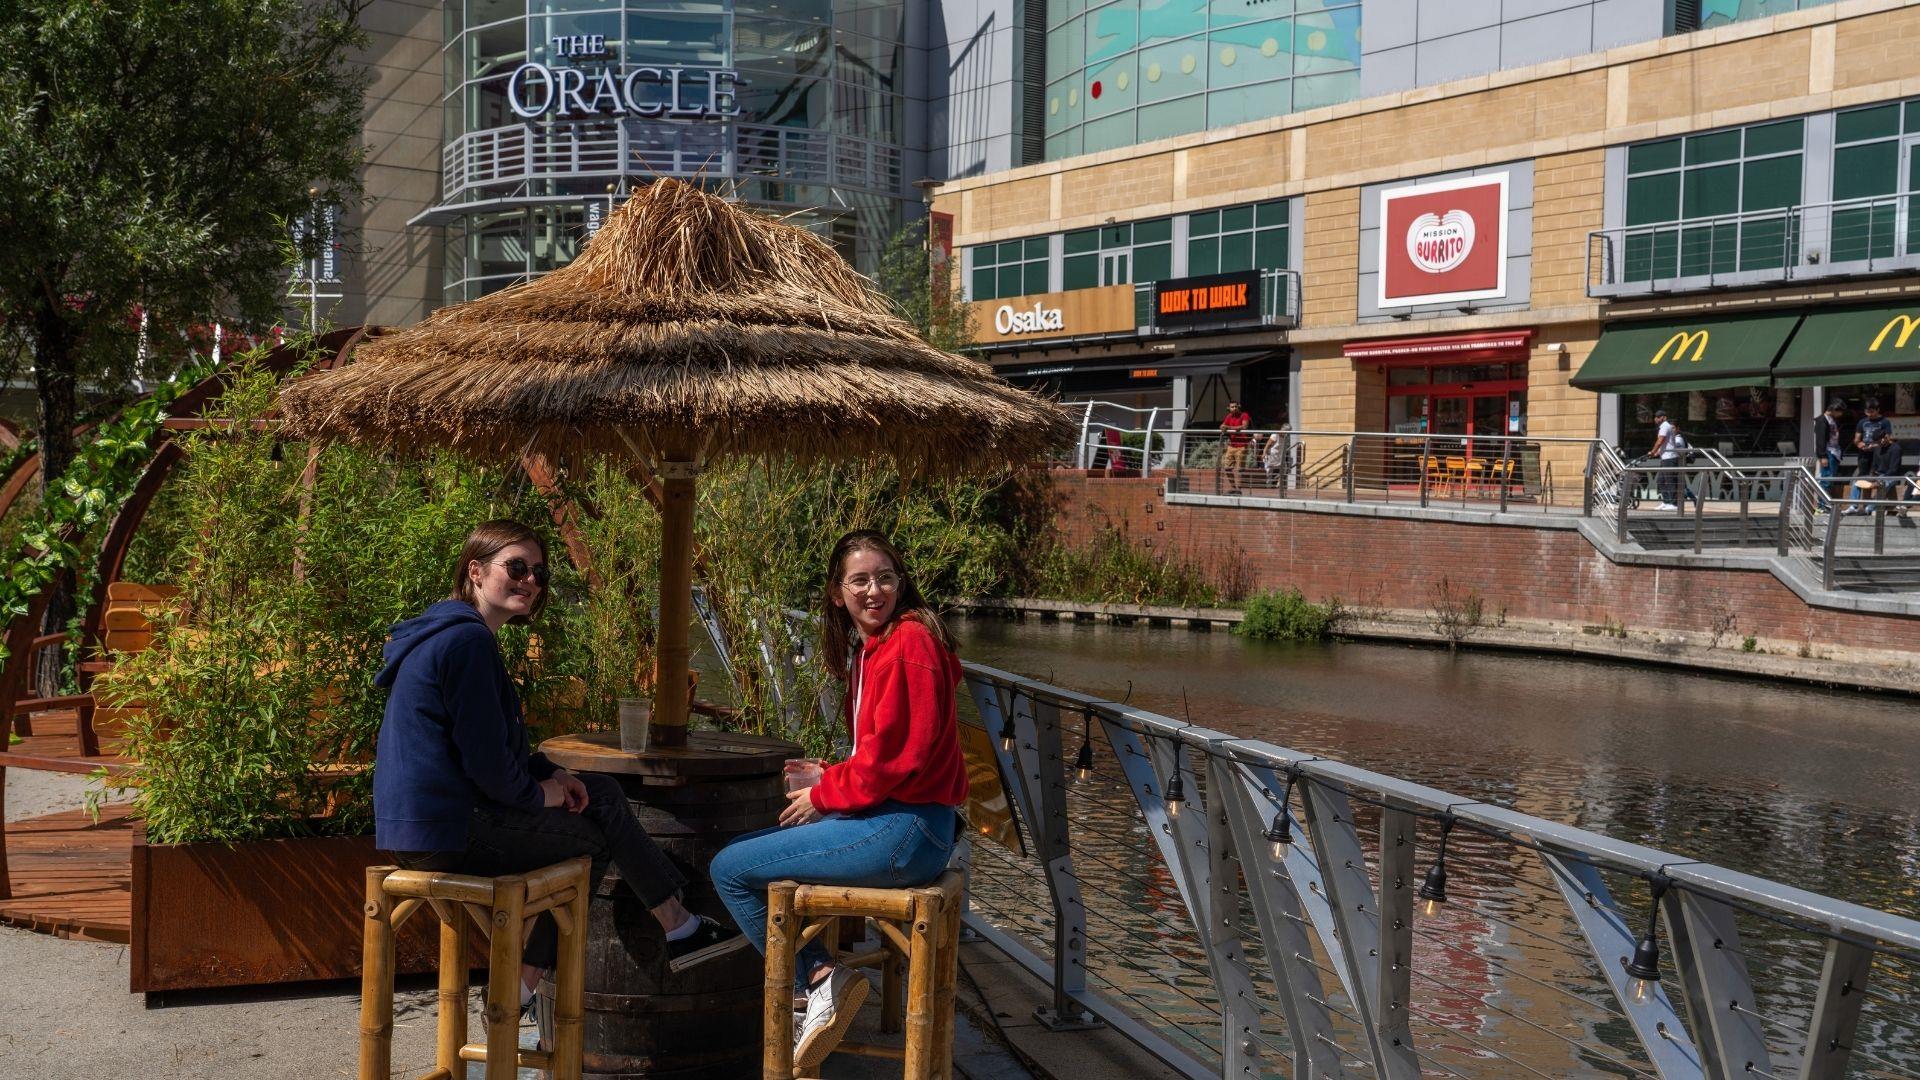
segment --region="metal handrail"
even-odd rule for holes
[[[1828,500],[1817,479],[1803,465],[1792,463],[1775,466],[1734,465],[1722,456],[1696,450],[1704,456],[1717,457],[1721,464],[1658,466],[1637,458],[1620,466],[1615,474],[1611,499],[1599,499],[1613,515],[1615,540],[1623,544],[1630,542],[1629,515],[1644,482],[1676,477],[1681,483],[1681,496],[1673,512],[1685,516],[1689,495],[1693,503],[1693,550],[1697,555],[1706,547],[1704,495],[1698,490],[1709,477],[1723,478],[1733,486],[1738,503],[1740,527],[1736,547],[1747,548],[1751,533],[1751,505],[1755,502],[1776,502],[1775,551],[1784,558],[1794,548],[1812,548],[1817,532],[1814,519]],[[1755,487],[1762,485],[1779,490],[1776,499],[1755,498]]]
[[[1587,295],[1607,297],[1638,291],[1664,291],[1770,281],[1814,279],[1908,269],[1920,264],[1920,245],[1911,244],[1905,225],[1911,192],[1818,203],[1808,203],[1701,218],[1594,230],[1587,235]],[[1644,264],[1626,264],[1626,248],[1638,240],[1649,247]],[[1666,242],[1668,250],[1652,250]]]
[[[1839,497],[1830,499],[1828,518],[1822,543],[1822,582],[1824,590],[1836,590],[1836,571],[1835,562],[1838,536],[1846,511],[1858,507],[1873,517],[1873,555],[1885,555],[1885,520],[1889,513],[1903,516],[1910,510],[1920,506],[1920,502],[1901,498]],[[1862,480],[1870,480],[1891,485],[1904,482],[1914,486],[1916,494],[1920,494],[1920,484],[1912,474],[1882,476],[1852,477],[1845,478],[1849,484]]]
[[[1587,968],[1604,980],[1646,1058],[1663,1079],[1778,1075],[1762,1030],[1734,1015],[1742,1012],[1799,1036],[1804,1076],[1839,1077],[1854,1053],[1852,1032],[1870,995],[1860,992],[1877,954],[1920,956],[1920,922],[1263,741],[1252,740],[969,662],[964,677],[986,732],[1008,800],[1031,841],[1033,862],[1048,888],[1052,950],[1038,950],[973,909],[967,923],[1050,986],[1054,1000],[1039,1017],[1064,1029],[1103,1019],[1186,1076],[1239,1078],[1279,1067],[1296,1076],[1343,1076],[1355,1058],[1374,1075],[1407,1080],[1433,1074],[1408,1021],[1413,979],[1436,952],[1413,949],[1413,934],[1442,941],[1469,933],[1444,922],[1423,930],[1414,905],[1418,821],[1472,830],[1540,859],[1580,933]],[[1066,743],[1085,723],[1104,734],[1211,972],[1220,1026],[1218,1065],[1202,1060],[1089,985],[1086,948],[1101,895],[1083,888],[1074,864],[1084,823],[1067,813]],[[1736,919],[1742,913],[1761,916],[1826,944],[1827,960],[1803,1028],[1793,1005],[1756,990]],[[1672,981],[1635,983],[1626,965],[1643,922],[1616,901],[1600,870],[1644,880],[1655,893],[1673,943],[1660,956],[1679,970]],[[1277,1016],[1290,1038],[1291,1056],[1246,1036]],[[1379,841],[1370,846],[1355,824],[1353,802],[1379,806]],[[1257,981],[1242,939],[1258,936],[1271,980]],[[1608,1046],[1567,1037],[1576,1048],[1604,1053]],[[1479,943],[1465,935],[1455,948],[1479,956]],[[1276,842],[1282,817],[1298,843]],[[1667,995],[1670,986],[1685,998],[1685,1012]],[[1328,1005],[1341,992],[1346,1009]]]

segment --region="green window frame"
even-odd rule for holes
[[[1920,98],[1839,111],[1835,116],[1834,133],[1832,206],[1829,243],[1830,263],[1849,263],[1920,251],[1920,182]]]
[[[1780,269],[1799,263],[1806,127],[1804,117],[1674,137],[1628,146],[1624,243],[1618,277],[1630,282],[1755,270]]]
[[[968,299],[978,301],[1049,292],[1049,237],[1041,236],[971,247],[972,267]]]
[[[1290,260],[1290,200],[1280,199],[1188,215],[1187,272],[1190,277],[1249,270],[1289,269]]]
[[[1149,283],[1172,276],[1172,218],[1160,218],[1137,222],[1113,224],[1064,234],[1062,268],[1062,290],[1071,290],[1121,284]]]

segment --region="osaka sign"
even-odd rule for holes
[[[1155,282],[1154,291],[1154,322],[1157,327],[1181,327],[1212,324],[1259,318],[1262,312],[1261,297],[1261,274],[1257,270]]]
[[[1390,189],[1380,193],[1379,307],[1384,308],[1496,298],[1506,295],[1506,224],[1508,204],[1508,175],[1503,173]]]

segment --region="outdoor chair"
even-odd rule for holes
[[[1447,456],[1445,460],[1445,465],[1443,477],[1443,487],[1449,494],[1457,487],[1466,484],[1468,475],[1467,460],[1464,456]]]
[[[484,1062],[486,1080],[512,1080],[521,1068],[545,1070],[555,1080],[580,1080],[583,1068],[583,1014],[591,862],[582,856],[524,874],[487,877],[373,866],[367,867],[359,1064],[359,1080],[388,1080],[391,1073],[396,934],[407,920],[425,906],[440,918],[436,1068],[418,1080],[464,1080],[467,1062]],[[553,1046],[548,1050],[521,1050],[518,1045],[522,952],[527,924],[545,912],[557,922],[559,949],[554,975]],[[469,919],[489,945],[484,1044],[468,1044]]]
[[[836,961],[849,967],[878,967],[882,977],[881,1031],[890,1032],[905,1026],[905,1049],[841,1041],[836,1051],[903,1061],[905,1080],[948,1080],[952,1077],[954,993],[960,923],[963,911],[964,876],[950,868],[928,887],[888,889],[809,885],[783,880],[770,885],[766,963],[763,1077],[798,1079],[794,1059],[794,972],[798,950],[846,917],[869,919],[879,933],[879,945],[861,952],[837,956]],[[903,1008],[899,975],[904,965],[906,986]]]

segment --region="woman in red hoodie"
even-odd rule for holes
[[[710,866],[715,888],[750,941],[765,953],[768,884],[778,880],[867,887],[912,887],[932,881],[946,867],[957,833],[957,809],[967,797],[967,777],[958,739],[954,696],[962,673],[947,629],[922,598],[896,548],[878,531],[850,531],[837,542],[829,559],[823,618],[823,655],[828,671],[847,684],[845,714],[852,736],[852,753],[843,762],[792,761],[786,766],[791,793],[779,827],[744,836],[719,853]],[[841,1039],[869,989],[865,976],[834,964],[817,939],[800,952],[796,984],[807,992],[807,1014],[796,1034],[796,1069],[802,1076],[814,1071]]]

